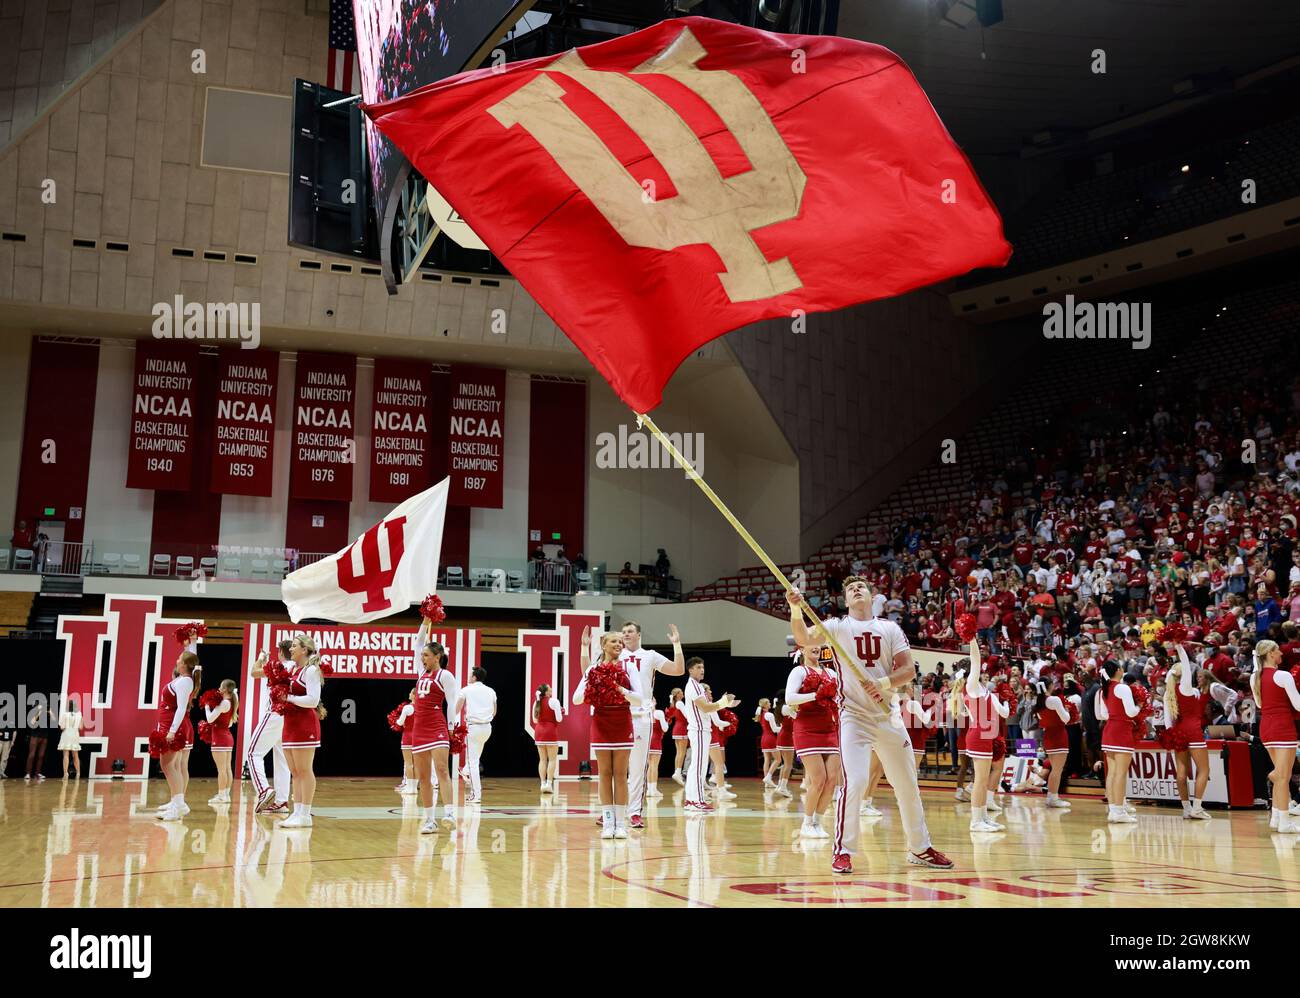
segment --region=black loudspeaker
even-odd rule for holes
[[[977,21],[984,27],[991,27],[1003,20],[1003,7],[1002,0],[976,0]]]

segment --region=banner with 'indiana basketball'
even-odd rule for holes
[[[222,494],[268,497],[272,495],[279,358],[278,351],[227,349],[220,352],[219,373],[211,477],[211,491]]]
[[[614,40],[547,57],[462,74],[364,110],[476,232],[634,410],[646,413],[659,403],[665,383],[687,355],[721,334],[755,321],[829,310],[902,293],[976,268],[1003,265],[1010,255],[998,213],[906,64],[880,46],[841,37],[780,35],[700,17],[673,18]]]
[[[165,490],[189,490],[191,485],[195,435],[196,384],[199,350],[197,343],[142,340],[136,344],[130,444],[126,484],[130,488]]]
[[[503,507],[504,485],[504,407],[507,380],[505,370],[452,364],[450,375],[448,450],[447,468],[451,483],[449,501],[452,505],[499,509]]]
[[[352,477],[356,459],[354,435],[355,418],[356,356],[299,352],[295,379],[290,482],[291,498],[348,501],[352,498]]]
[[[430,460],[432,373],[429,362],[377,357],[374,362],[370,483],[369,497],[371,502],[398,502],[415,492],[428,488],[432,475]]]
[[[363,623],[399,612],[421,601],[436,588],[449,483],[447,479],[402,503],[342,551],[291,573],[282,582],[282,599],[294,623],[309,617],[345,623]]]

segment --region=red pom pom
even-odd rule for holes
[[[197,732],[200,740],[207,744],[211,745],[213,740],[213,726],[205,720],[199,722]]]
[[[992,747],[992,758],[994,762],[999,761],[1006,757],[1007,751],[1007,744],[1005,738],[999,737],[993,740]]]
[[[281,662],[275,661],[267,661],[263,667],[263,674],[272,687],[281,686],[288,686],[291,680],[287,671]]]
[[[808,670],[799,688],[799,693],[817,693],[823,684],[824,680],[822,674]]]
[[[825,676],[822,683],[816,688],[816,699],[820,701],[826,701],[835,702],[838,694],[838,684],[833,676]]]
[[[1154,713],[1150,691],[1145,687],[1139,684],[1135,684],[1129,688],[1133,691],[1134,702],[1139,706],[1139,714],[1132,719],[1135,733],[1140,737],[1145,734],[1146,722]]]
[[[159,758],[164,754],[178,751],[184,748],[184,737],[179,730],[169,738],[166,732],[156,728],[149,734],[149,753],[152,758]]]
[[[1002,682],[997,688],[997,693],[999,700],[1009,707],[1009,716],[1014,716],[1018,706],[1018,699],[1014,693],[1009,683]]]
[[[224,699],[220,691],[216,689],[211,689],[204,692],[199,699],[199,705],[208,709],[214,709],[220,705]]]
[[[1156,640],[1162,642],[1169,642],[1180,646],[1188,640],[1188,629],[1183,623],[1173,622],[1164,625],[1156,634]]]
[[[322,659],[318,661],[317,665],[320,671],[322,678],[327,678],[334,675],[335,671],[331,664]]]
[[[1168,751],[1183,751],[1188,748],[1189,740],[1185,732],[1179,727],[1172,728],[1162,727],[1158,730],[1157,738],[1161,746]]]
[[[420,613],[423,618],[433,624],[441,623],[446,617],[445,609],[442,600],[435,594],[429,594],[422,602],[420,606]]]
[[[619,677],[626,679],[626,673],[622,666],[617,663],[607,665],[602,663],[591,667],[586,674],[586,690],[584,696],[586,702],[595,706],[620,706],[629,703],[622,692],[625,688]]]
[[[1071,725],[1080,723],[1080,715],[1078,707],[1072,701],[1062,698],[1062,702],[1069,713],[1069,719],[1066,723]]]
[[[195,642],[196,638],[207,637],[207,626],[202,622],[191,622],[177,628],[174,633],[175,640],[183,648],[187,647]]]
[[[395,732],[403,732],[404,726],[398,723],[401,713],[407,704],[400,704],[387,715],[387,720],[389,728]]]
[[[467,732],[466,726],[463,722],[459,722],[452,730],[450,734],[450,752],[455,755],[460,755],[464,754]]]
[[[284,714],[289,705],[287,700],[288,694],[288,685],[287,684],[272,684],[269,695],[272,710],[278,714]]]
[[[969,643],[976,635],[978,629],[975,617],[967,613],[957,617],[955,624],[955,629],[960,639],[964,643]]]

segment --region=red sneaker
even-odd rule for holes
[[[832,865],[832,872],[839,874],[851,874],[853,871],[851,856],[846,853],[842,853],[835,856]]]
[[[908,862],[913,865],[923,866],[942,869],[951,869],[954,864],[950,859],[931,847],[921,853],[908,853]]]
[[[629,817],[629,824],[632,829],[643,829],[644,825],[642,817],[638,814],[635,814]]]

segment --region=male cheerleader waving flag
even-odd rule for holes
[[[890,725],[888,709],[881,709],[880,698],[891,696],[891,691],[911,683],[916,673],[907,639],[901,628],[890,620],[871,617],[874,587],[868,580],[852,575],[844,580],[843,591],[848,609],[846,617],[824,620],[823,626],[847,653],[856,657],[856,668],[835,656],[840,678],[840,757],[845,782],[836,805],[833,872],[845,874],[853,872],[852,857],[857,852],[860,832],[859,810],[869,775],[871,753],[876,753],[897,799],[907,841],[909,864],[945,869],[953,867],[952,861],[932,847],[924,815],[911,744],[905,729]],[[790,622],[795,640],[801,647],[817,640],[807,629],[800,606],[804,596],[795,588],[786,591],[791,610]]]

